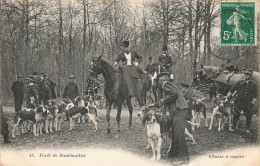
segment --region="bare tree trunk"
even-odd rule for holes
[[[198,23],[199,25],[200,11],[200,4],[199,0],[197,0],[196,16],[195,21],[195,47],[194,51],[193,64],[192,63],[193,67],[193,78],[197,77],[196,76],[196,68],[197,60],[199,45],[200,43],[198,37],[199,39],[199,29],[198,31],[199,26]]]
[[[203,56],[204,54],[203,59],[203,64],[207,63],[206,62],[207,52],[207,31],[206,33],[207,29],[207,20],[208,22],[207,18],[208,20],[207,10],[208,9],[205,10],[204,23],[204,41]],[[208,3],[207,0],[205,0],[205,8],[207,8]]]
[[[58,78],[56,79],[58,80],[57,87],[57,96],[60,97],[62,92],[61,85],[62,68],[61,63],[61,59],[63,51],[62,52],[63,44],[63,30],[62,13],[61,0],[59,0],[59,26],[58,31],[59,29],[58,45],[58,54],[54,54],[56,55],[56,61],[58,69],[57,74]]]
[[[189,38],[190,52],[191,62],[193,62],[193,46],[192,31],[193,27],[192,22],[193,21],[192,18],[193,18],[192,15],[192,0],[189,0]],[[191,70],[193,70],[193,68],[191,65]]]
[[[82,57],[84,58],[82,76],[83,80],[82,78],[83,85],[82,83],[82,92],[83,92],[85,87],[84,87],[86,83],[86,77],[85,79],[86,75],[85,73],[86,63],[86,58],[87,60],[86,51],[86,25],[87,27],[86,22],[86,0],[83,0],[83,55]]]
[[[210,13],[211,5],[212,4],[210,0],[208,1],[207,10],[208,15],[207,20],[207,29],[206,33],[207,31],[206,37],[207,35],[207,52],[208,50],[206,61],[207,59],[206,63],[208,66],[211,62],[211,43],[210,45],[211,41],[210,39],[211,37],[211,20],[212,22],[210,15],[209,17]]]

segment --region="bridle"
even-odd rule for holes
[[[94,71],[90,69],[89,71],[92,73],[94,73],[94,79],[96,79],[96,80],[101,82],[105,84],[106,85],[110,82],[114,80],[116,76],[116,71],[114,74],[112,78],[107,81],[106,80],[104,81],[97,78],[97,76],[98,74]],[[98,67],[97,65],[98,69],[100,69],[105,73],[107,73],[103,66],[102,67],[100,60],[102,59],[96,61],[98,61]],[[109,100],[111,100],[110,97],[110,96],[114,90],[115,86],[115,84],[111,90],[111,92],[110,92],[105,88],[108,94]]]
[[[90,69],[89,68],[89,72],[94,73],[94,79],[101,82],[106,84],[114,80],[116,75],[116,71],[112,78],[107,81],[106,80],[104,81],[97,78],[97,76],[98,74],[94,71]],[[96,60],[99,62],[97,67],[102,70],[102,71],[106,73],[106,71],[102,65],[99,63],[101,63],[100,60]]]

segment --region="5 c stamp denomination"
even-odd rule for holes
[[[256,36],[255,31],[255,3],[253,2],[221,2],[221,44],[236,45],[256,45],[255,40]]]

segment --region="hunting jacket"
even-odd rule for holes
[[[15,81],[12,86],[11,89],[12,90],[14,94],[14,98],[18,99],[18,98],[22,100],[23,100],[24,96],[24,83],[21,81]]]
[[[165,81],[162,85],[163,97],[160,101],[160,102],[155,103],[155,107],[160,107],[164,106],[169,107],[170,115],[173,116],[178,108],[180,110],[184,109],[188,109],[189,108],[186,101],[183,96],[182,92],[179,90],[177,86],[172,83],[168,81]]]
[[[75,99],[78,95],[78,87],[74,82],[70,82],[66,84],[64,89],[63,98],[70,98],[71,100]]]
[[[44,102],[48,100],[52,99],[52,91],[47,81],[48,80],[42,80],[39,86],[40,90],[41,88],[42,94],[42,99],[43,97]]]
[[[135,52],[134,51],[130,51],[131,55],[131,63],[133,66],[133,62],[137,61],[139,64],[142,62],[142,57]],[[128,63],[126,62],[127,60],[125,56],[124,52],[123,52],[119,54],[118,55],[115,60],[116,62],[120,62],[121,60],[124,64]]]
[[[165,66],[165,68],[168,72],[173,73],[173,69],[172,68],[173,64],[172,57],[167,54],[166,56],[161,55],[158,60],[162,65],[164,68]]]
[[[29,84],[25,87],[25,100],[26,102],[30,102],[30,97],[34,97],[35,101],[35,103],[38,103],[38,93],[39,95],[38,90],[38,88],[36,84],[31,83]]]

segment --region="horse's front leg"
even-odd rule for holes
[[[129,110],[129,123],[128,128],[131,129],[132,121],[133,108],[131,102],[131,98],[127,98],[126,101],[127,106]]]
[[[120,123],[121,117],[122,103],[124,101],[121,100],[117,102],[117,113],[116,117],[117,123],[117,133],[115,137],[118,138],[120,133]]]
[[[147,95],[146,97],[146,92],[143,92],[143,102],[146,106],[146,99]]]
[[[107,126],[107,134],[111,134],[110,119],[111,106],[112,104],[110,101],[106,100],[106,110],[107,108],[106,116],[108,128]]]

